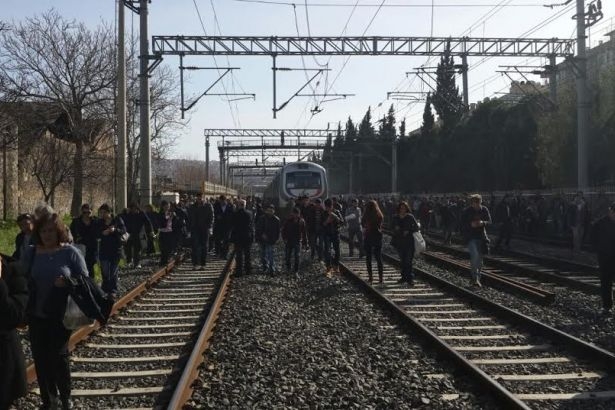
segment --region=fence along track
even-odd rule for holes
[[[481,386],[494,394],[509,408],[541,408],[546,400],[615,400],[615,378],[612,373],[615,366],[615,355],[611,353],[481,297],[419,269],[414,269],[418,276],[415,287],[411,288],[396,282],[400,276],[397,259],[385,254],[385,281],[382,287],[370,287],[365,280],[367,275],[364,259],[348,258],[343,266],[344,273],[365,289],[415,331],[428,340],[429,345],[434,347],[476,379]]]

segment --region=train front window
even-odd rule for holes
[[[321,177],[319,173],[315,172],[294,172],[286,174],[286,189],[317,189],[321,188]]]

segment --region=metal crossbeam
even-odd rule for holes
[[[312,129],[249,129],[242,128],[238,129],[204,129],[204,135],[213,138],[220,138],[239,137],[244,138],[248,137],[265,138],[277,138],[279,139],[282,134],[286,138],[326,138],[329,134],[333,134],[334,130]],[[227,145],[232,144],[229,140]]]
[[[230,163],[228,166],[229,169],[251,169],[249,170],[256,169],[277,169],[281,168],[285,165],[283,162],[259,164],[258,165],[252,162],[237,162],[233,163]]]
[[[280,139],[270,140],[266,139],[262,141],[231,141],[219,142],[218,145],[219,150],[231,150],[235,151],[244,150],[278,149],[299,149],[297,148],[306,149],[324,149],[327,141],[319,140],[306,140],[300,139],[300,140],[296,139],[287,139],[282,145]]]
[[[155,55],[262,55],[272,56],[293,55],[364,55],[437,56],[442,55],[450,44],[451,54],[470,56],[566,57],[574,54],[575,40],[551,38],[481,38],[459,37],[303,37],[230,36],[152,36],[152,50]]]

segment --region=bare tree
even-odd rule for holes
[[[112,30],[102,24],[92,31],[82,23],[64,20],[54,9],[40,16],[34,17],[14,26],[10,32],[1,32],[2,47],[0,51],[0,93],[25,101],[51,103],[61,109],[61,116],[48,128],[58,137],[74,144],[75,148],[72,158],[73,174],[73,189],[71,212],[77,214],[82,201],[84,170],[88,154],[96,150],[102,138],[108,135],[108,126],[101,126],[100,117],[106,106],[114,104],[113,86],[116,76],[114,61],[115,50]]]
[[[68,182],[72,176],[73,165],[72,158],[76,149],[76,145],[44,133],[39,139],[38,143],[31,146],[28,154],[29,160],[29,170],[32,176],[34,176],[41,190],[44,197],[44,201],[49,203],[55,207],[54,195],[57,188],[61,185]]]

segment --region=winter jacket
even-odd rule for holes
[[[285,220],[282,229],[281,234],[284,241],[289,245],[296,245],[301,242],[305,245],[307,244],[306,229],[306,225],[304,219],[300,217],[296,217],[292,215]]]
[[[394,215],[392,225],[393,230],[392,239],[392,244],[397,250],[402,249],[409,249],[414,253],[414,239],[412,234],[419,231],[419,226],[414,216],[410,212],[402,218],[398,215]]]
[[[248,246],[254,241],[254,231],[252,213],[243,208],[237,210],[231,215],[230,224],[230,242],[238,246]]]
[[[81,217],[77,217],[72,220],[70,227],[70,231],[73,237],[74,243],[85,245],[87,253],[96,253],[98,248],[97,238],[98,240],[98,227],[100,222],[99,218],[92,217],[89,224],[85,224]]]
[[[274,245],[278,241],[280,234],[280,221],[278,217],[274,215],[270,216],[264,214],[256,221],[255,235],[257,242],[262,243]]]
[[[347,224],[349,231],[357,231],[361,229],[361,223],[362,217],[361,208],[353,206],[349,206],[346,211],[345,216],[345,220]]]
[[[461,219],[461,231],[466,242],[473,240],[487,240],[488,238],[486,231],[485,226],[476,227],[472,227],[472,221],[484,221],[486,225],[491,223],[491,217],[489,211],[485,206],[481,206],[478,210],[470,206],[464,210]]]
[[[188,216],[190,223],[189,228],[191,232],[203,232],[207,231],[213,227],[214,221],[214,211],[212,205],[207,202],[202,204],[194,204],[188,208]]]
[[[124,222],[121,217],[117,216],[113,217],[109,225],[106,224],[104,220],[100,219],[98,226],[98,236],[100,239],[100,245],[99,252],[101,260],[108,260],[119,259],[122,255],[122,241],[121,239],[122,235],[126,233],[126,228]],[[107,235],[103,235],[103,231],[112,226],[115,226],[115,231]]]
[[[139,237],[140,233],[144,228],[146,233],[152,233],[153,229],[151,222],[144,212],[140,211],[133,213],[129,211],[128,213],[122,215],[121,218],[125,225],[126,230],[131,236],[135,237]]]
[[[333,209],[330,213],[325,210],[322,216],[322,228],[324,234],[331,237],[339,235],[339,228],[343,223],[343,219],[340,212],[336,209]]]

